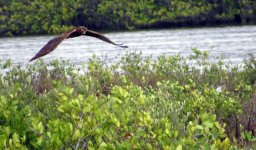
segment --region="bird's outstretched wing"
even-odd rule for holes
[[[87,30],[85,35],[88,36],[94,37],[106,42],[107,42],[114,45],[124,48],[128,48],[129,47],[121,44],[117,44],[112,41],[100,33],[90,30]]]
[[[119,46],[123,48],[125,48],[129,47],[121,44],[117,44],[111,41],[111,40],[99,33],[91,30],[89,30],[85,27],[84,26],[80,26],[78,27],[73,29],[65,32],[62,34],[50,40],[46,45],[42,47],[38,53],[32,58],[29,60],[32,61],[36,59],[45,55],[46,55],[51,52],[64,40],[68,38],[72,38],[77,37],[83,35],[85,35],[97,38],[106,42],[113,44],[117,46]]]
[[[36,59],[45,55],[46,55],[51,52],[64,40],[69,37],[69,35],[75,32],[76,32],[76,28],[73,29],[68,31],[67,31],[58,36],[54,38],[49,41],[48,42],[47,44],[43,46],[40,50],[34,57],[29,60],[32,61]]]

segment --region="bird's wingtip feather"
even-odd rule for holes
[[[128,46],[122,44],[118,44],[116,45],[122,48],[128,48]]]
[[[30,59],[29,62],[31,62],[37,58],[35,57],[34,57]]]
[[[120,47],[124,48],[128,48],[128,46],[124,45]]]

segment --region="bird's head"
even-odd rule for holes
[[[77,26],[77,31],[82,34],[86,34],[87,28],[83,26],[79,26],[78,28]]]

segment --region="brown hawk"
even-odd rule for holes
[[[109,43],[114,45],[119,46],[123,48],[125,48],[129,47],[121,44],[117,44],[113,42],[109,39],[100,33],[90,30],[83,26],[79,26],[71,30],[67,31],[56,37],[50,40],[47,44],[43,46],[40,50],[34,57],[29,60],[32,61],[41,57],[45,55],[46,55],[54,50],[62,41],[66,39],[71,38],[77,37],[83,35],[94,37]]]

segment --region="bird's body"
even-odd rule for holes
[[[46,55],[54,50],[62,41],[66,39],[71,38],[77,37],[82,35],[94,37],[109,43],[114,45],[119,46],[123,48],[127,48],[128,47],[120,44],[117,44],[113,42],[106,37],[99,33],[91,30],[89,30],[85,27],[84,26],[80,26],[68,31],[67,31],[56,37],[50,40],[46,45],[42,47],[38,53],[32,58],[29,60],[32,61],[41,57],[45,55]]]

